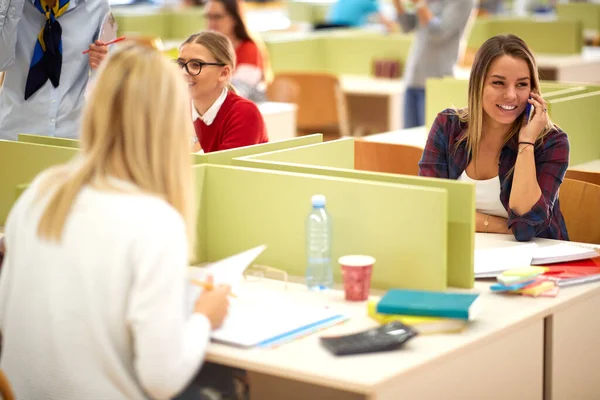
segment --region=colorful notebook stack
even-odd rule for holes
[[[545,267],[525,267],[521,268],[510,269],[497,276],[498,283],[494,284],[490,288],[493,292],[500,293],[512,293],[535,297],[542,296],[556,296],[558,293],[558,287],[555,282],[548,280],[542,275],[550,270]]]
[[[480,305],[477,294],[463,293],[452,293],[395,289],[391,289],[378,301],[369,301],[368,306],[368,313],[371,318],[382,324],[388,323],[392,321],[399,321],[414,328],[421,334],[460,332],[465,328],[469,320],[473,319],[480,311]]]
[[[508,270],[497,276],[498,283],[491,286],[492,291],[500,293],[513,293],[537,297],[538,296],[552,297],[556,296],[561,288],[588,283],[596,282],[600,282],[600,257],[595,257],[586,259],[535,267],[530,267]]]

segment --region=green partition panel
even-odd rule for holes
[[[125,35],[146,36],[167,38],[170,30],[168,18],[163,12],[155,8],[141,7],[129,7],[125,8],[119,8],[112,11],[118,25],[118,33],[120,36]]]
[[[600,135],[598,134],[597,117],[600,107],[600,91],[582,94],[551,100],[548,103],[548,111],[553,121],[557,124],[568,134],[570,145],[570,165],[575,165],[595,160],[600,158]]]
[[[12,141],[8,141],[0,140],[0,159],[6,167],[0,168],[0,225],[4,225],[7,216],[16,198],[15,193],[15,188],[19,185],[29,182],[42,171],[52,166],[67,162],[79,151],[77,149],[66,147],[52,146]]]
[[[332,3],[317,1],[295,1],[291,0],[287,2],[287,14],[292,22],[316,23],[325,21],[327,14]]]
[[[203,7],[188,7],[181,10],[173,10],[165,14],[167,21],[166,25],[167,29],[165,37],[169,39],[179,39],[182,41],[191,35],[199,32],[205,29],[206,25],[203,15]]]
[[[334,141],[321,144],[233,159],[234,165],[240,166],[339,177],[363,180],[375,182],[384,182],[414,185],[421,187],[440,188],[447,190],[448,194],[448,285],[458,287],[469,288],[473,287],[475,212],[475,194],[474,185],[467,183],[450,180],[429,178],[392,174],[386,174],[354,170],[352,164],[348,165],[348,160],[353,157],[353,148],[349,149],[345,141]],[[402,201],[393,207],[406,207]],[[431,241],[431,246],[436,247],[439,243]],[[342,151],[346,153],[345,159],[339,155]],[[414,212],[419,212],[421,208],[417,207]],[[334,162],[330,160],[341,160],[344,162]]]
[[[326,195],[328,208],[333,220],[332,247],[335,282],[341,281],[337,258],[349,254],[369,254],[377,259],[373,272],[372,287],[383,289],[398,287],[433,290],[446,289],[447,197],[446,190],[391,183],[246,168],[206,165],[204,183],[204,235],[207,261],[213,261],[261,244],[269,246],[256,262],[288,271],[289,275],[303,276],[306,268],[305,241],[305,221],[311,208],[310,201],[312,195],[318,193]]]
[[[18,141],[28,143],[41,144],[54,146],[75,148],[79,148],[79,140],[73,139],[63,138],[59,138],[46,136],[25,134],[18,134]]]
[[[600,32],[600,4],[596,3],[571,3],[567,4],[556,4],[556,13],[559,19],[564,20],[574,20],[579,21],[583,24],[583,28],[598,32]]]
[[[302,146],[310,144],[319,143],[323,141],[323,134],[312,134],[308,135],[289,139],[233,149],[214,152],[204,154],[193,154],[192,164],[207,164],[232,165],[232,159],[239,157],[285,149]]]
[[[327,61],[327,67],[330,72],[337,74],[368,75],[373,75],[373,62],[378,59],[388,59],[397,60],[405,66],[413,38],[414,36],[400,33],[394,33],[385,35],[365,33],[357,33],[350,36],[342,37],[337,37],[333,36],[324,38],[324,46],[325,50],[323,54]]]
[[[192,174],[195,188],[194,193],[196,209],[195,210],[197,218],[196,233],[197,234],[195,247],[194,258],[191,260],[192,264],[199,264],[208,261],[207,254],[207,208],[205,202],[205,180],[207,165],[192,165]]]
[[[278,40],[268,41],[265,43],[269,53],[272,68],[275,73],[284,72],[327,72],[327,67],[323,53],[323,39],[320,37],[309,37],[299,40]]]
[[[535,53],[554,54],[580,54],[583,47],[583,26],[581,22],[576,20],[536,20],[529,18],[485,17],[476,19],[467,43],[468,48],[476,49],[480,47],[484,41],[496,35],[511,33],[521,37]]]

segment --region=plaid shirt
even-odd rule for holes
[[[518,216],[508,205],[512,186],[513,174],[507,174],[515,164],[518,150],[518,140],[516,136],[502,148],[499,161],[499,176],[501,187],[500,200],[508,214],[508,228],[512,230],[517,241],[527,241],[535,237],[569,240],[563,216],[560,210],[558,196],[560,186],[567,170],[569,159],[569,143],[566,133],[557,128],[548,133],[540,145],[536,145],[534,153],[538,183],[542,193],[539,199],[527,213]],[[469,164],[471,156],[467,151],[465,140],[456,146],[457,141],[466,133],[467,124],[461,121],[452,109],[448,109],[439,113],[431,128],[423,154],[419,164],[419,175],[423,176],[453,179],[458,179]]]

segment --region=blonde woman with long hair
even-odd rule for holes
[[[566,134],[549,119],[546,102],[541,95],[538,72],[534,57],[525,42],[515,35],[498,35],[487,40],[478,51],[470,74],[468,108],[457,110],[449,109],[439,113],[431,129],[419,167],[419,175],[453,179],[474,183],[476,187],[476,228],[477,232],[512,233],[518,241],[527,241],[535,237],[569,240],[565,222],[559,206],[558,193],[567,169],[569,160],[569,142]]]
[[[187,82],[192,100],[192,118],[197,138],[203,151],[206,153],[268,142],[268,138],[264,121],[262,115],[254,103],[238,95],[231,83],[232,73],[236,65],[236,57],[230,40],[222,33],[207,31],[190,36],[180,47],[177,62]]]
[[[3,340],[0,368],[5,371],[17,397],[25,399],[167,399],[177,394],[191,381],[202,364],[212,328],[218,327],[226,316],[228,287],[218,287],[199,296],[191,311],[186,296],[188,259],[194,240],[194,205],[189,152],[189,102],[184,81],[172,63],[151,48],[128,47],[114,52],[101,68],[84,113],[81,130],[81,155],[71,163],[53,168],[37,177],[11,210],[6,227],[6,256],[0,277],[0,324]],[[169,100],[168,112],[163,106]]]

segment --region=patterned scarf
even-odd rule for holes
[[[60,24],[57,19],[66,12],[69,6],[70,0],[57,0],[55,5],[51,9],[47,4],[47,0],[35,0],[34,5],[46,18],[46,22],[37,39],[26,83],[25,94],[25,101],[31,96],[49,80],[56,88],[59,84],[62,64],[62,29]]]

